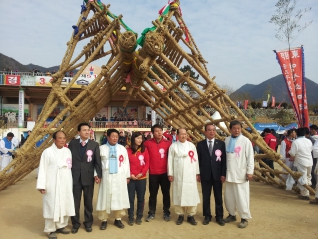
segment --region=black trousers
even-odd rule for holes
[[[130,217],[134,217],[134,206],[135,194],[137,194],[137,209],[136,214],[138,218],[142,218],[143,216],[144,205],[145,199],[146,183],[146,179],[142,179],[140,180],[130,180],[130,181],[127,186],[128,190],[130,204],[130,208],[128,210],[128,216]]]
[[[264,159],[266,158],[262,159],[264,163],[268,165],[270,168],[274,170],[274,161],[270,159]],[[274,174],[270,173],[271,177],[274,178],[275,176]],[[260,168],[265,168],[263,165],[259,164]],[[262,174],[263,177],[265,177],[265,174]]]
[[[218,219],[222,219],[223,217],[223,210],[222,189],[222,185],[221,181],[215,181],[215,180],[211,178],[211,179],[207,181],[202,181],[201,179],[202,196],[203,200],[203,216],[212,218],[210,203],[211,199],[210,200],[211,196],[212,186],[213,188],[214,198],[215,204],[215,208],[216,218]]]
[[[79,179],[77,184],[73,185],[73,195],[74,199],[75,213],[76,215],[71,217],[72,224],[74,228],[79,228],[81,224],[80,221],[80,208],[82,193],[83,191],[84,205],[84,216],[85,220],[83,224],[84,224],[85,227],[91,227],[93,223],[93,214],[92,216],[93,209],[93,205],[92,205],[94,189],[94,184],[86,186],[83,186],[80,179]]]
[[[315,189],[317,181],[316,174],[314,172],[317,162],[317,158],[313,158],[313,164],[311,173],[312,179],[311,178],[312,185],[311,187]]]
[[[157,197],[159,186],[160,185],[163,196],[163,208],[164,214],[170,215],[170,182],[168,179],[167,173],[163,173],[165,174],[153,175],[155,174],[149,174],[149,194],[150,192],[149,201],[149,210],[148,214],[155,214],[156,211]]]

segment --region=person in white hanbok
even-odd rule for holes
[[[9,132],[6,137],[3,138],[0,142],[0,160],[0,171],[2,171],[8,165],[9,165],[12,160],[12,156],[15,152],[14,150],[15,146],[12,140],[14,136],[15,135],[11,132]],[[7,171],[9,172],[12,170],[10,169]]]
[[[182,128],[177,129],[178,141],[171,145],[169,149],[168,158],[168,178],[171,183],[172,181],[172,200],[175,207],[175,211],[178,216],[177,225],[181,225],[184,220],[184,214],[187,213],[188,214],[187,221],[192,225],[196,225],[197,223],[194,218],[194,216],[196,213],[197,206],[200,202],[200,199],[197,186],[197,181],[199,181],[199,174],[200,174],[198,161],[198,157],[195,145],[192,143],[187,141],[187,134],[186,129]]]
[[[251,217],[249,205],[250,203],[250,196],[249,181],[253,178],[254,164],[254,156],[253,147],[251,141],[246,137],[241,134],[242,126],[240,122],[236,120],[230,122],[230,131],[231,135],[225,139],[227,160],[226,182],[225,187],[225,191],[224,195],[226,208],[230,215],[224,220],[226,223],[236,221],[236,210],[238,211],[241,221],[238,226],[240,228],[244,228],[248,226],[248,221]]]
[[[297,181],[297,186],[299,187],[301,195],[298,195],[298,198],[302,200],[309,200],[309,190],[304,187],[304,185],[306,185],[310,186],[311,184],[311,171],[313,163],[313,159],[311,154],[313,146],[311,141],[305,137],[305,128],[298,128],[296,131],[297,135],[297,139],[294,140],[291,146],[291,148],[289,152],[290,156],[291,156],[290,161],[294,161],[294,164],[293,164],[302,175]]]
[[[115,220],[114,224],[119,228],[124,228],[121,219],[125,214],[125,209],[130,207],[127,185],[130,179],[130,167],[129,160],[126,148],[118,143],[119,133],[116,129],[107,129],[107,144],[100,146],[100,153],[102,165],[102,174],[103,176],[99,188],[96,210],[98,211],[98,217],[102,222],[100,227],[101,231],[106,229],[108,216],[112,211],[114,212]]]
[[[45,219],[45,225],[44,232],[47,232],[50,239],[57,238],[55,233],[69,234],[71,231],[64,229],[68,224],[69,215],[74,217],[75,213],[73,195],[73,183],[71,170],[72,164],[72,158],[71,151],[64,146],[66,142],[66,137],[65,133],[61,131],[57,131],[53,135],[54,144],[50,147],[44,150],[41,156],[39,171],[36,188],[43,196],[43,216]]]

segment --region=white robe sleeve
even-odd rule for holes
[[[286,144],[284,140],[281,142],[280,153],[282,157],[282,159],[286,159]]]
[[[289,153],[291,156],[295,157],[297,150],[297,148],[296,141],[294,141],[291,146],[291,148],[289,152]]]
[[[173,145],[171,145],[168,152],[168,163],[167,165],[168,169],[167,167],[168,176],[174,176],[173,169],[173,164],[174,158],[173,160],[174,154],[174,149]]]
[[[4,140],[1,140],[0,143],[0,150],[3,154],[7,154],[9,149],[8,150],[5,146],[5,144]]]
[[[130,170],[130,165],[128,155],[127,150],[124,146],[123,149],[123,154],[125,162],[124,164],[125,166],[125,174],[127,179],[131,177]]]
[[[49,162],[49,154],[50,154],[48,150],[44,150],[41,156],[39,168],[37,183],[36,188],[38,190],[42,189],[46,189],[46,185],[47,185],[46,181],[47,177],[47,170]]]
[[[254,172],[254,153],[252,143],[248,140],[246,144],[246,149],[245,154],[247,162],[247,174],[253,174]]]
[[[194,157],[196,160],[196,175],[199,175],[200,173],[199,167],[198,156],[196,148],[194,144],[192,143],[191,142],[193,153],[194,151]]]

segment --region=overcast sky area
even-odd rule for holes
[[[202,0],[198,1],[180,0],[183,17],[193,37],[207,64],[210,76],[216,76],[216,83],[221,86],[226,85],[230,86],[235,90],[247,83],[258,84],[281,73],[280,68],[273,53],[273,49],[285,49],[289,46],[275,38],[275,30],[277,26],[268,22],[274,13],[276,0],[227,0],[223,1],[215,0]],[[1,1],[2,10],[0,15],[1,29],[1,53],[18,61],[23,64],[31,63],[45,67],[55,66],[60,64],[66,49],[66,43],[70,38],[73,31],[72,26],[76,24],[80,15],[82,0],[71,0],[39,1],[31,0],[25,1],[19,0],[17,1]],[[166,4],[168,0],[111,0],[103,1],[104,4],[110,4],[110,11],[117,15],[122,14],[124,22],[131,28],[140,35],[144,28],[151,27],[151,22],[158,17],[158,11]],[[318,0],[299,0],[296,9],[301,9],[312,6],[312,10],[304,15],[300,24],[313,20],[312,24],[293,42],[292,46],[304,45],[305,55],[306,77],[318,83]]]

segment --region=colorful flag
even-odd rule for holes
[[[273,95],[272,97],[272,103],[271,107],[274,108],[276,103],[275,101],[275,97]]]
[[[299,127],[309,127],[309,120],[307,100],[306,93],[306,85],[304,79],[305,74],[304,71],[304,52],[303,47],[298,47],[296,48],[288,49],[284,50],[274,51],[276,53],[276,57],[280,65],[286,84],[287,88],[297,119]]]
[[[248,106],[248,100],[245,100],[244,103],[244,109],[247,110]]]

